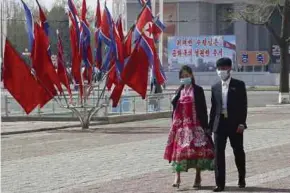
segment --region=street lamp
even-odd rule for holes
[[[30,56],[31,54],[26,47],[23,53],[22,51],[22,55],[25,56]]]
[[[24,59],[26,62],[27,66],[31,68],[32,67],[32,63],[31,65],[29,58],[31,55],[31,51],[30,53],[26,47],[24,50],[25,51],[21,53],[24,58]]]

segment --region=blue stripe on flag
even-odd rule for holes
[[[26,20],[26,24],[28,36],[29,44],[29,52],[33,51],[32,50],[33,45],[34,41],[34,25],[33,18],[32,14],[30,10],[25,3],[21,0],[22,3],[24,7],[25,14]]]

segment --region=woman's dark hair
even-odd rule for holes
[[[192,68],[187,65],[183,65],[180,70],[179,73],[179,79],[181,79],[182,74],[184,71],[190,74],[191,76],[192,74],[192,84],[195,84],[195,81],[193,73]]]

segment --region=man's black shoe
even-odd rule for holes
[[[224,187],[218,186],[216,186],[213,190],[213,192],[220,192],[224,191]]]
[[[239,184],[238,182],[239,188],[245,188],[246,187],[246,183],[244,178],[243,180],[239,180]]]

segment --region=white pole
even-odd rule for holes
[[[156,13],[156,1],[154,0],[151,1],[152,13],[154,17]],[[153,68],[151,68],[150,75],[150,83],[152,83],[153,79]]]
[[[118,16],[118,7],[119,9],[118,3],[119,5],[118,1],[114,1],[116,0],[112,1],[112,16],[115,20]]]
[[[1,41],[0,50],[1,54],[0,52],[0,57],[1,59],[0,64],[2,64],[4,57],[4,50],[6,38],[7,32],[7,17],[6,12],[7,10],[5,8],[5,1],[1,1],[1,6],[0,10],[1,8],[0,15],[1,20],[0,23],[1,21],[0,30],[0,36],[1,40],[0,41]]]
[[[113,18],[116,19],[121,15],[121,17],[123,28],[124,31],[127,32],[127,0],[115,0],[113,1],[112,2],[112,10]]]
[[[163,34],[161,34],[159,41],[159,57],[161,65],[163,65]],[[164,5],[163,7],[164,3],[163,0],[159,0],[159,14],[160,20],[163,24],[163,13]]]
[[[154,17],[156,13],[156,1],[154,0],[151,1],[152,7],[152,13]]]
[[[128,26],[127,19],[127,0],[123,0],[122,6],[122,10],[123,22],[122,22],[124,26],[123,27],[125,32],[127,33]]]

